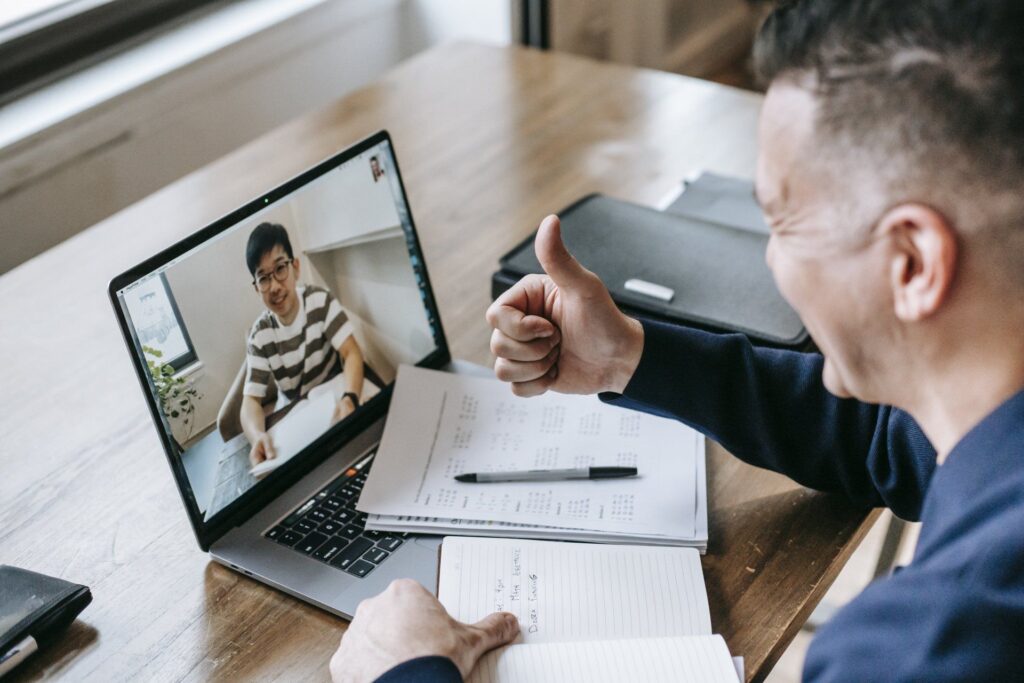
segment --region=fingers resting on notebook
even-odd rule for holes
[[[518,622],[513,614],[495,613],[472,625],[460,622],[452,618],[432,594],[415,581],[403,579],[392,582],[384,592],[359,604],[355,615],[330,663],[330,670],[334,683],[372,681],[401,663],[418,657],[441,656],[452,660],[465,679],[482,655],[515,639],[519,632]]]

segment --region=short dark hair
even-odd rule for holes
[[[1024,226],[1012,225],[1024,220],[1024,203],[1016,199],[1024,186],[1024,2],[1017,0],[793,0],[783,3],[766,19],[755,42],[754,67],[763,84],[786,79],[811,89],[817,103],[815,130],[817,144],[841,151],[832,159],[867,158],[879,169],[894,199],[926,201],[959,221],[958,229],[966,234],[988,228],[981,223],[1001,223],[1001,249],[1011,248],[1006,239],[1016,242],[1015,252],[1024,252]],[[973,204],[972,215],[965,207],[958,215],[955,204]]]
[[[280,245],[284,249],[290,260],[294,258],[291,244],[287,231],[282,225],[277,223],[264,222],[255,227],[249,236],[246,248],[246,261],[250,274],[254,276],[261,259],[276,246]]]

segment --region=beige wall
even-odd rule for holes
[[[388,382],[394,378],[398,364],[415,363],[434,349],[434,341],[426,317],[416,281],[410,266],[404,237],[400,236],[362,243],[323,254],[312,255],[312,260],[331,282],[331,289],[337,293],[356,325],[357,337],[371,366]]]
[[[296,196],[292,202],[296,225],[302,230],[301,240],[304,252],[321,251],[369,237],[382,231],[399,228],[399,220],[386,176],[374,182],[369,163],[370,154],[365,154],[328,173],[322,182],[331,189],[312,187]],[[387,174],[394,172],[387,168]]]

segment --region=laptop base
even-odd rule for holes
[[[381,592],[396,578],[412,578],[436,594],[441,536],[410,535],[388,559],[366,576],[358,577],[272,540],[264,535],[292,511],[326,486],[349,467],[363,460],[375,451],[383,432],[385,418],[381,418],[252,517],[214,543],[210,550],[212,559],[236,571],[346,619],[351,618],[360,602]],[[456,360],[442,370],[478,376],[494,376],[491,368]]]

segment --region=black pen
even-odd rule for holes
[[[536,481],[589,480],[595,479],[618,478],[637,476],[638,472],[636,467],[585,467],[581,468],[515,471],[505,472],[487,472],[458,474],[454,477],[458,482],[473,483]]]

